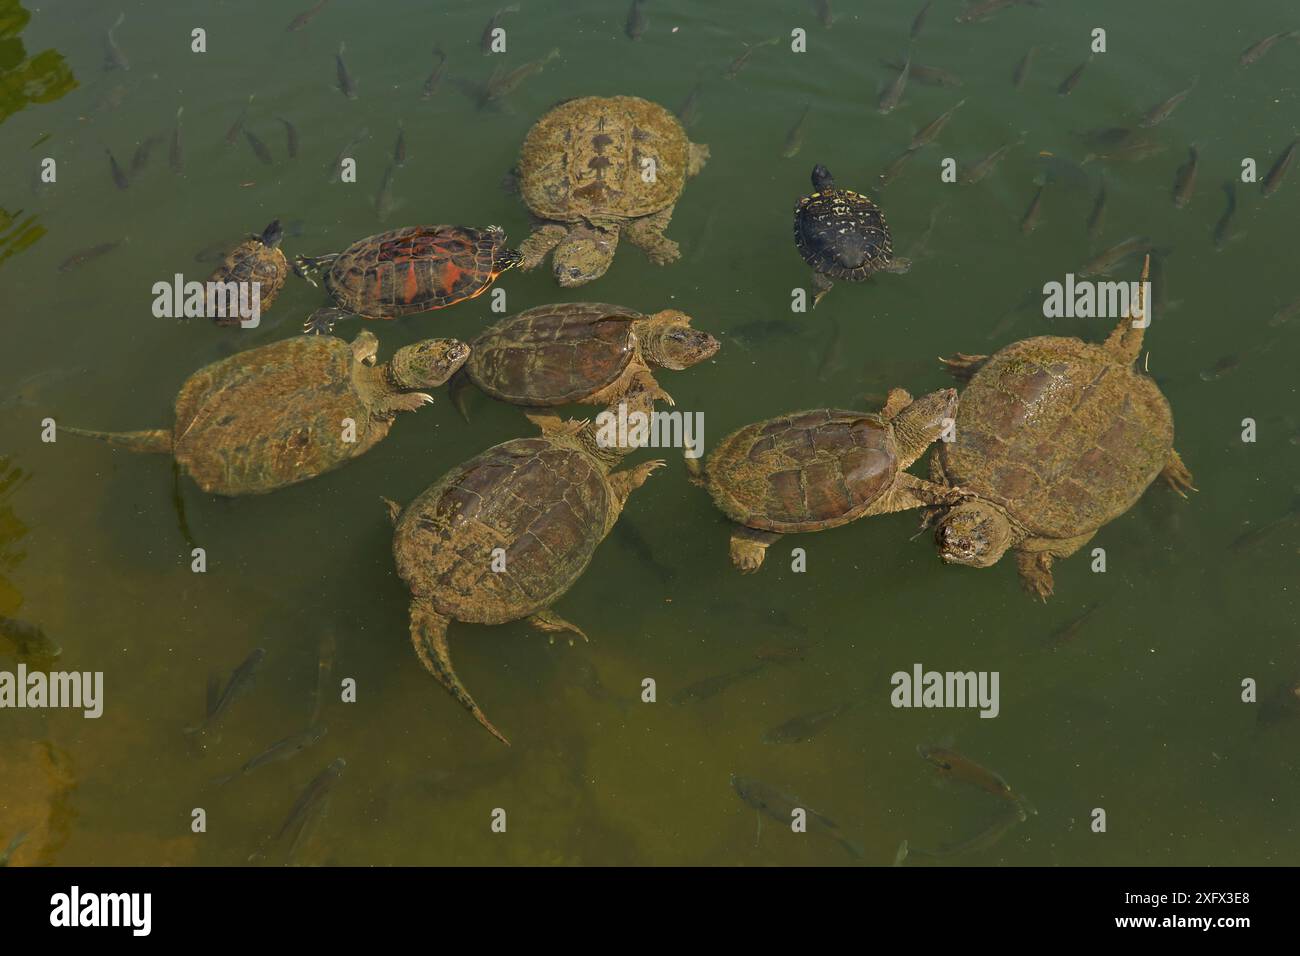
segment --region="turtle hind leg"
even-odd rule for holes
[[[550,634],[550,644],[555,642],[555,634],[567,631],[580,636],[585,642],[590,640],[580,628],[561,617],[550,609],[545,609],[527,618],[528,623],[537,629]],[[569,641],[571,646],[575,643],[572,637]]]
[[[312,285],[318,285],[314,277],[324,268],[331,265],[338,258],[340,254],[328,254],[323,256],[311,257],[299,255],[294,257],[292,267],[294,273]]]
[[[833,287],[833,281],[822,273],[814,272],[812,278],[813,299],[812,306],[815,309],[817,305],[821,300]]]
[[[730,541],[730,554],[733,565],[743,573],[751,573],[758,570],[764,560],[767,548],[782,537],[779,533],[763,531],[739,525],[733,532]]]
[[[1017,551],[1015,556],[1022,585],[1027,592],[1045,602],[1054,592],[1054,581],[1051,568],[1054,556],[1049,552],[1041,551],[1037,552]]]
[[[173,454],[173,442],[171,432],[164,430],[149,430],[126,432],[109,432],[80,429],[64,425],[63,431],[84,437],[94,438],[136,453]]]
[[[304,323],[302,331],[306,334],[330,334],[338,320],[351,317],[355,314],[342,309],[331,307],[319,308],[310,315]]]
[[[977,355],[958,352],[951,358],[940,357],[939,361],[945,365],[952,376],[961,381],[969,381],[989,359],[989,355]]]
[[[1191,473],[1185,466],[1177,452],[1171,448],[1167,462],[1160,475],[1176,493],[1185,498],[1187,490],[1196,491]]]
[[[623,231],[628,240],[643,251],[651,262],[656,265],[666,265],[680,258],[681,254],[679,244],[665,235],[675,208],[670,206],[660,211],[631,221]]]
[[[422,664],[444,687],[460,703],[494,736],[509,747],[510,741],[500,733],[488,719],[456,675],[450,657],[447,633],[449,619],[429,607],[413,601],[410,611],[410,630],[413,647]]]

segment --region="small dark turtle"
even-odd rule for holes
[[[487,718],[456,675],[450,657],[447,632],[450,621],[497,624],[523,619],[545,632],[571,632],[586,639],[584,632],[549,609],[582,575],[598,545],[612,529],[628,498],[663,461],[649,461],[627,470],[610,473],[622,456],[599,445],[592,425],[541,415],[529,417],[543,430],[539,437],[512,440],[491,448],[452,470],[405,507],[387,501],[395,526],[393,546],[398,574],[411,590],[410,635],[423,666],[495,737],[509,743]]]
[[[739,525],[732,534],[730,550],[733,564],[744,573],[760,568],[767,548],[784,534],[830,529],[867,516],[959,501],[967,492],[921,479],[904,471],[939,437],[956,415],[957,395],[954,389],[939,390],[914,401],[904,389],[892,389],[880,414],[838,409],[820,409],[793,413],[746,426],[721,440],[702,468],[696,459],[687,459],[692,481],[708,489],[717,508]]]
[[[433,401],[431,395],[415,390],[444,384],[467,360],[470,347],[453,339],[431,339],[400,348],[386,365],[374,367],[379,341],[370,331],[362,331],[351,344],[334,337],[308,338],[299,336],[245,351],[200,369],[184,382],[176,401],[173,429],[115,433],[62,428],[71,433],[101,439],[131,451],[170,454],[205,492],[227,496],[264,493],[326,473],[365,453],[386,436],[398,411],[413,411]]]
[[[295,258],[294,270],[314,285],[314,273],[328,265],[324,280],[325,288],[339,308],[320,308],[305,321],[304,332],[327,333],[339,319],[355,315],[369,319],[386,319],[439,309],[482,295],[501,274],[519,263],[520,254],[505,247],[506,233],[496,225],[481,229],[448,225],[406,227],[356,241],[340,254]]]
[[[1126,315],[1103,344],[1086,343],[1076,338],[1039,336],[1010,344],[991,356],[961,354],[943,361],[958,378],[969,379],[958,414],[955,441],[942,444],[931,460],[932,479],[965,487],[974,496],[947,510],[937,526],[936,541],[941,557],[949,563],[988,568],[1013,549],[1025,590],[1045,601],[1053,590],[1052,562],[1082,548],[1102,526],[1124,514],[1160,476],[1179,494],[1192,487],[1192,477],[1173,448],[1173,419],[1169,404],[1152,379],[1134,368],[1146,330]],[[1144,267],[1137,314],[1145,314],[1145,284],[1149,276],[1149,255]]]
[[[651,368],[683,370],[715,355],[720,343],[706,332],[691,329],[689,315],[670,309],[648,316],[620,306],[597,303],[568,303],[536,307],[494,324],[472,341],[472,357],[452,383],[452,397],[464,413],[463,390],[469,380],[497,400],[525,406],[555,406],[573,403],[615,405],[633,390],[651,401],[674,402],[655,380]]]
[[[259,311],[263,313],[269,309],[283,286],[289,271],[287,260],[279,246],[285,233],[278,219],[272,221],[260,235],[251,235],[229,252],[208,279],[209,283],[258,283]],[[238,314],[212,318],[218,326],[232,326],[241,323]]]
[[[870,198],[851,190],[837,188],[828,169],[819,164],[812,170],[813,193],[800,199],[795,209],[794,234],[797,247],[804,260],[813,268],[814,307],[833,286],[832,280],[863,281],[878,272],[905,273],[911,268],[910,260],[893,256],[891,233],[881,210]]]

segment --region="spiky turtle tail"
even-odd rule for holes
[[[490,733],[508,746],[510,742],[488,719],[456,675],[450,657],[447,635],[449,619],[438,613],[430,606],[418,600],[413,600],[410,607],[410,631],[413,646],[423,665]]]
[[[80,429],[64,425],[61,430],[66,432],[84,437],[94,438],[136,453],[173,454],[173,441],[171,432],[161,429],[126,432],[109,432]]]

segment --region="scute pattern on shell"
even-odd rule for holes
[[[286,280],[289,268],[285,255],[279,247],[268,247],[257,238],[249,238],[231,250],[210,276],[208,281],[213,282],[259,283],[259,310],[264,311],[270,308]],[[218,325],[235,325],[239,323],[238,315],[213,319]]]
[[[413,501],[401,514],[393,541],[397,570],[415,598],[428,598],[438,612],[464,622],[494,624],[514,620],[548,607],[580,577],[605,534],[614,504],[614,494],[605,476],[585,454],[542,437],[511,440],[488,450],[455,469]],[[492,571],[492,551],[497,547],[505,550],[505,571]]]
[[[558,105],[539,120],[528,133],[521,149],[519,168],[521,195],[528,207],[539,217],[563,222],[592,221],[639,217],[652,214],[674,203],[684,187],[689,160],[689,140],[677,119],[662,106],[637,97],[582,97]],[[643,161],[653,160],[655,176],[650,183],[643,178]]]
[[[790,414],[746,427],[724,438],[707,463],[708,486],[717,506],[734,521],[759,529],[782,532],[813,531],[849,523],[870,506],[893,481],[898,471],[898,459],[890,430],[877,416],[862,412],[839,409],[820,409]]]
[[[468,368],[474,382],[495,398],[521,405],[558,405],[581,400],[614,382],[627,366],[636,351],[632,323],[643,316],[619,306],[589,303],[540,306],[491,326],[473,342]]]
[[[494,264],[505,237],[500,233],[455,226],[415,226],[374,235],[354,243],[334,261],[325,277],[325,288],[341,307],[368,317],[393,317],[433,310],[478,296],[495,280]]]
[[[796,244],[803,258],[817,272],[836,278],[856,281],[864,279],[888,265],[893,256],[891,235],[881,209],[869,198],[851,190],[837,188],[811,194],[801,199],[795,210],[794,229]]]
[[[242,352],[201,369],[185,382],[175,403],[174,449],[176,458],[206,492],[220,494],[245,494],[265,491],[302,481],[331,470],[369,446],[370,412],[353,381],[354,357],[349,344],[337,338],[301,336]],[[356,423],[356,442],[343,442],[342,419],[351,417]]]
[[[961,396],[955,442],[939,444],[940,462],[949,485],[961,484],[983,497],[1007,507],[1012,516],[1036,536],[1061,540],[1094,530],[1129,510],[1166,464],[1173,444],[1173,421],[1168,402],[1151,379],[1122,364],[1100,346],[1069,338],[1038,337],[1018,342],[998,352],[977,372]]]

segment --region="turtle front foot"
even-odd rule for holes
[[[1016,555],[1022,585],[1027,593],[1038,598],[1045,603],[1054,591],[1054,581],[1051,569],[1052,557],[1049,553],[1021,553]]]
[[[423,407],[434,403],[434,397],[428,393],[418,392],[409,392],[393,396],[390,400],[391,407],[398,411],[415,411]]]
[[[553,645],[555,641],[555,633],[570,632],[582,638],[585,642],[589,642],[587,635],[579,628],[548,609],[537,613],[527,619],[532,626],[549,634],[549,643]],[[575,642],[574,637],[568,637],[569,646],[574,646]]]
[[[743,573],[752,573],[758,570],[763,563],[768,546],[780,538],[779,534],[746,527],[738,527],[732,534],[729,547],[731,560],[734,566]]]
[[[1167,464],[1160,474],[1163,480],[1177,493],[1183,498],[1187,498],[1186,491],[1198,491],[1193,484],[1193,478],[1176,451],[1171,450]]]
[[[321,318],[314,314],[303,323],[303,334],[309,334],[322,335],[331,334],[337,321],[333,316]]]

